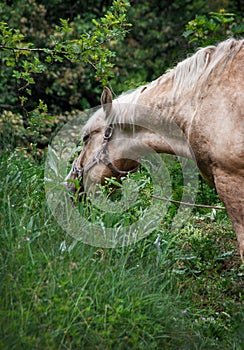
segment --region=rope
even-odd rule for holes
[[[155,195],[151,195],[152,198],[155,199],[163,201],[168,201],[175,204],[179,204],[184,205],[190,207],[206,208],[211,209],[222,210],[226,210],[225,207],[215,206],[199,204],[197,204],[185,202],[175,200],[164,197],[160,197]]]

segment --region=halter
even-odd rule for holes
[[[100,163],[102,163],[109,168],[116,177],[118,177],[122,175],[128,175],[128,173],[133,173],[137,171],[140,165],[140,164],[133,169],[126,171],[124,171],[119,169],[109,160],[108,155],[108,144],[111,139],[113,134],[114,128],[113,124],[109,124],[105,129],[103,136],[103,140],[101,149],[96,153],[92,160],[86,167],[82,168],[76,165],[74,160],[72,167],[72,173],[74,174],[75,178],[83,177],[96,165]]]

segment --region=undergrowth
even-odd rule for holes
[[[116,349],[183,349],[230,349],[243,350],[244,338],[244,314],[243,303],[244,271],[241,265],[235,235],[227,215],[221,212],[213,215],[207,210],[194,211],[187,223],[180,230],[173,232],[168,229],[167,216],[151,235],[131,246],[113,249],[106,249],[91,247],[75,240],[64,232],[55,221],[46,204],[43,180],[43,162],[38,162],[25,155],[24,151],[16,151],[11,154],[1,154],[0,182],[1,186],[0,218],[1,236],[1,326],[0,349],[99,349],[103,350]]]

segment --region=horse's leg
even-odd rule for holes
[[[228,214],[233,224],[237,237],[239,243],[241,258],[244,264],[244,178],[242,175],[238,175],[231,173],[229,173],[225,170],[217,168],[214,172],[214,176],[215,184],[219,197],[224,203]]]

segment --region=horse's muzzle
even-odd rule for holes
[[[73,194],[77,194],[79,195],[84,192],[84,188],[82,179],[83,177],[83,169],[80,169],[82,168],[76,166],[76,161],[74,161],[72,165],[72,167],[69,174],[66,176],[65,181],[65,185],[69,192],[70,192]]]

